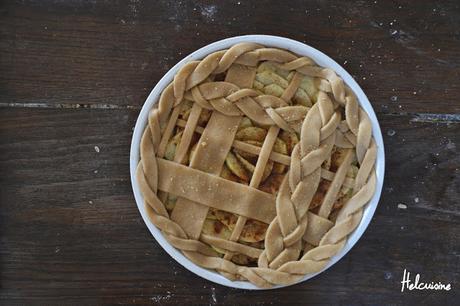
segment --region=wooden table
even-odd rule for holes
[[[322,1],[191,1],[2,1],[0,8],[0,174],[1,196],[0,221],[0,303],[6,305],[180,304],[276,305],[288,303],[294,305],[402,305],[417,304],[458,305],[460,278],[460,81],[460,10],[458,1]],[[223,38],[248,33],[274,34],[299,40],[323,51],[345,67],[358,81],[373,104],[384,134],[387,168],[383,194],[373,220],[360,241],[345,258],[325,273],[307,282],[276,291],[246,291],[226,288],[197,277],[170,258],[154,240],[140,217],[131,190],[128,164],[130,140],[137,115],[150,90],[168,69],[187,54],[209,43]],[[422,280],[452,283],[452,291],[400,291],[403,269],[421,274]]]

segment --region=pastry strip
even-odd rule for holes
[[[227,154],[231,147],[241,117],[231,117],[223,115],[218,112],[213,112],[207,125],[197,145],[196,150],[190,163],[190,167],[216,175],[220,173]],[[203,223],[208,211],[208,207],[193,202],[184,198],[179,198],[176,203],[171,215],[171,219],[179,224],[184,230],[190,238],[198,239]],[[181,184],[189,185],[189,181],[185,181]],[[183,185],[177,187],[184,187]]]
[[[233,147],[242,151],[256,155],[259,155],[261,151],[261,147],[256,146],[242,141],[236,140],[235,139],[231,147]],[[285,165],[289,166],[290,164],[290,156],[286,155],[276,152],[272,151],[271,153],[270,151],[269,159],[282,164]],[[178,120],[177,121],[177,126],[184,127],[185,127],[186,123],[186,121],[180,119]],[[203,127],[197,126],[195,130],[196,133],[201,134],[203,133],[204,129]]]
[[[262,178],[264,170],[268,161],[270,152],[272,152],[273,146],[280,130],[280,128],[276,126],[272,126],[269,130],[266,137],[261,149],[261,153],[258,158],[253,175],[250,182],[250,187],[256,188],[260,185]],[[239,238],[247,220],[244,216],[239,216],[235,227],[231,235],[230,240],[233,241],[237,241]],[[224,259],[230,260],[232,256],[231,252],[224,255]]]
[[[236,183],[217,176],[163,159],[157,158],[158,170],[158,189],[173,194],[190,201],[197,202],[195,204],[206,208],[211,207],[255,219],[266,223],[270,223],[276,214],[275,209],[275,200],[274,196],[243,184]],[[190,212],[190,208],[185,210]],[[194,223],[198,220],[192,220]]]
[[[330,188],[328,190],[324,199],[322,203],[318,214],[320,217],[327,218],[331,212],[333,204],[336,200],[338,193],[339,192],[349,168],[354,154],[353,150],[348,150],[347,154],[343,162],[340,166],[335,175]]]
[[[210,235],[202,234],[200,238],[202,241],[211,245],[230,251],[246,255],[253,258],[258,258],[262,252],[262,250],[252,247],[239,243],[232,241],[227,240],[216,237]]]
[[[189,118],[184,128],[183,134],[181,138],[174,157],[175,162],[183,164],[185,161],[186,155],[191,143],[194,132],[198,123],[199,118],[202,110],[201,106],[197,104],[193,104],[190,114]]]
[[[197,145],[197,148],[191,161],[190,167],[216,175],[220,174],[224,162],[227,155],[231,148],[241,117],[236,117],[226,116],[214,110],[207,125],[203,132]],[[171,219],[177,222],[191,238],[198,239],[204,221],[208,212],[208,207],[193,202],[184,198],[179,198],[171,215]],[[234,83],[238,80],[242,80],[253,79],[255,75],[255,70],[239,65],[232,65],[227,73],[226,80]],[[206,67],[198,65],[198,67]]]

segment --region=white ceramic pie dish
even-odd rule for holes
[[[141,110],[134,129],[130,152],[130,167],[131,181],[136,202],[141,215],[149,230],[157,241],[167,253],[183,266],[192,272],[212,282],[231,287],[245,289],[261,289],[246,281],[231,281],[218,273],[198,266],[185,257],[181,252],[169,244],[160,231],[150,221],[144,205],[144,200],[136,179],[136,170],[140,157],[139,147],[143,131],[147,124],[149,112],[158,100],[162,91],[173,79],[179,68],[189,61],[201,59],[213,52],[224,49],[241,42],[253,42],[268,46],[285,49],[297,54],[311,57],[318,65],[333,69],[355,93],[361,106],[367,113],[372,123],[373,136],[378,148],[376,164],[377,183],[374,196],[365,207],[362,220],[354,232],[350,234],[345,246],[336,256],[332,257],[327,266],[320,272],[306,276],[298,282],[302,282],[307,280],[326,270],[340,260],[355,244],[363,234],[371,220],[375,211],[380,197],[383,184],[385,165],[384,148],[382,136],[379,124],[373,109],[368,99],[356,81],[339,64],[323,53],[307,45],[297,41],[277,36],[261,35],[248,35],[234,37],[218,41],[201,48],[184,58],[166,73],[153,89],[146,100]],[[285,286],[276,286],[270,289],[284,287]]]

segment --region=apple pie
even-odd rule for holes
[[[161,230],[165,238],[188,258],[199,266],[217,271],[231,280],[246,280],[260,287],[289,284],[298,281],[306,275],[322,270],[331,258],[342,249],[348,236],[360,223],[364,207],[374,194],[376,179],[374,167],[377,149],[368,116],[359,105],[354,93],[333,70],[318,66],[312,59],[280,49],[267,47],[254,43],[240,43],[228,49],[210,54],[200,61],[191,61],[180,68],[173,80],[163,91],[156,106],[150,111],[148,123],[142,138],[137,178],[152,223]]]

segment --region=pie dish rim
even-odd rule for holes
[[[140,143],[143,132],[147,123],[148,113],[158,100],[161,93],[172,80],[174,76],[183,65],[192,60],[202,59],[207,55],[216,51],[228,48],[240,42],[253,42],[268,46],[287,50],[297,54],[310,57],[320,66],[331,68],[338,74],[357,96],[359,104],[368,115],[372,125],[372,134],[377,145],[377,156],[375,167],[377,182],[375,192],[371,200],[365,205],[363,216],[356,230],[350,234],[344,247],[337,255],[333,257],[324,269],[317,273],[307,275],[297,283],[305,281],[323,272],[336,263],[353,247],[363,234],[369,224],[378,205],[383,185],[385,165],[384,148],[383,140],[379,124],[374,111],[368,99],[359,85],[345,69],[332,59],[318,50],[301,42],[283,37],[267,35],[245,35],[224,39],[205,46],[195,51],[181,60],[164,75],[151,91],[144,104],[138,116],[132,138],[130,154],[130,169],[132,188],[139,211],[145,223],[156,240],[169,255],[188,270],[210,281],[229,287],[244,289],[264,289],[256,286],[247,281],[231,281],[218,273],[201,267],[192,262],[166,240],[160,230],[150,222],[136,178],[136,170],[140,157]],[[279,285],[271,288],[281,288],[286,286]]]

